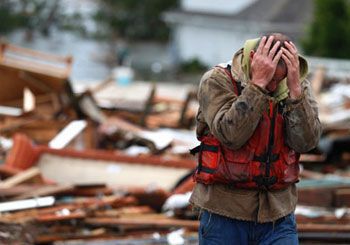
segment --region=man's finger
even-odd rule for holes
[[[277,41],[272,48],[269,53],[269,57],[272,59],[275,55],[277,50],[280,45],[280,41]]]
[[[262,50],[265,44],[266,40],[266,36],[263,36],[260,41],[259,45],[256,51],[258,53],[262,53]]]
[[[279,50],[273,59],[273,62],[276,66],[279,61],[283,53],[283,51],[281,50]]]
[[[296,59],[296,56],[291,53],[288,49],[284,48],[282,48],[284,54],[292,61]]]
[[[263,54],[267,56],[269,52],[270,48],[274,38],[274,36],[270,36],[267,41],[263,48]]]
[[[282,58],[285,62],[287,66],[288,67],[292,65],[292,64],[289,58],[283,53],[282,56]]]
[[[285,41],[285,45],[292,54],[297,55],[297,51],[298,52],[295,46],[295,45],[290,42]]]

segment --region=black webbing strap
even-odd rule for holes
[[[200,171],[212,174],[217,170],[214,169],[201,166],[201,170]]]
[[[266,177],[262,175],[258,175],[260,176],[255,176],[253,179],[254,182],[256,182],[256,184],[260,187],[264,186],[265,187],[268,189],[269,187],[270,186],[276,183],[277,181],[277,180],[276,176]]]
[[[255,155],[253,159],[253,161],[255,161],[265,163],[267,162],[267,156],[265,153],[264,155],[258,156]],[[272,154],[270,160],[272,162],[274,162],[278,160],[279,158],[279,154]]]
[[[218,146],[208,145],[202,143],[202,144],[199,145],[194,148],[190,149],[190,154],[195,155],[195,154],[200,152],[201,151],[218,152],[219,149]]]
[[[194,155],[197,153],[199,153],[205,151],[213,152],[217,152],[219,151],[219,147],[218,146],[208,145],[201,143],[201,144],[194,148],[190,150],[190,154]],[[203,167],[202,160],[202,154],[199,154],[198,161],[197,171],[198,173],[202,171],[208,173],[214,173],[215,170],[214,169],[206,168],[208,167]]]

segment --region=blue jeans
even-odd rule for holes
[[[199,235],[199,245],[210,245],[217,244],[228,245],[232,244],[245,245],[251,245],[255,244],[264,245],[293,245],[298,244],[298,238],[294,213],[292,213],[274,222],[259,223],[248,221],[243,221],[229,218],[209,212],[210,211],[203,210],[200,218]]]

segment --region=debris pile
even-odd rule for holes
[[[198,211],[189,206],[188,201],[193,186],[192,175],[196,165],[195,159],[187,151],[197,145],[194,129],[194,120],[198,104],[194,86],[162,83],[135,82],[129,85],[121,85],[110,79],[78,91],[74,90],[69,80],[72,58],[52,55],[18,47],[7,43],[1,43],[0,70],[2,89],[0,93],[0,144],[2,163],[0,167],[0,243],[11,244],[21,242],[28,244],[100,244],[104,241],[121,244],[197,244]],[[296,212],[300,241],[327,242],[345,242],[350,240],[349,212],[350,200],[350,113],[350,80],[341,81],[327,78],[325,68],[317,69],[311,78],[313,89],[320,107],[320,118],[325,130],[317,148],[301,157],[301,179],[298,186],[299,203]]]

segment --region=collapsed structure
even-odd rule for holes
[[[123,244],[142,242],[146,243],[174,243],[178,240],[196,245],[198,223],[196,211],[188,206],[188,198],[193,186],[192,174],[196,166],[195,160],[188,154],[188,150],[197,144],[193,128],[197,106],[195,89],[190,85],[160,84],[137,82],[127,87],[119,85],[109,79],[79,92],[74,92],[69,77],[72,64],[72,57],[62,57],[22,48],[2,42],[0,58],[0,80],[3,88],[0,93],[0,128],[3,163],[0,167],[0,232],[0,241],[6,243],[22,242],[40,244],[75,244],[77,239],[86,244],[96,244],[103,241],[114,241]],[[348,169],[350,158],[348,145],[350,137],[349,108],[350,97],[348,80],[342,81],[327,78],[325,70],[320,68],[311,77],[313,88],[320,106],[320,117],[325,128],[319,147],[301,158],[302,165],[301,180],[298,184],[299,202],[296,212],[300,240],[311,241],[345,242],[350,240],[349,212],[350,198],[350,176]]]

